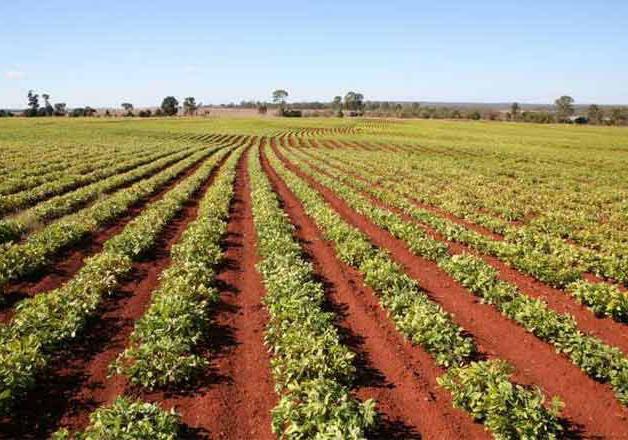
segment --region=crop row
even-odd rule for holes
[[[117,174],[103,180],[65,194],[57,196],[40,203],[29,209],[23,211],[13,218],[0,220],[0,231],[4,232],[0,238],[0,243],[17,240],[36,225],[46,224],[55,219],[74,212],[86,204],[96,199],[100,196],[114,191],[119,188],[126,186],[153,174],[189,156],[200,149],[196,148],[167,154],[167,156],[122,174]]]
[[[62,160],[53,162],[54,166],[47,163],[42,157],[40,163],[40,155],[34,154],[27,156],[37,158],[36,162],[23,164],[17,169],[11,172],[5,177],[0,185],[0,195],[12,194],[21,191],[32,189],[40,185],[56,181],[60,179],[76,175],[81,175],[131,159],[139,159],[150,156],[156,158],[182,150],[181,145],[162,142],[148,144],[143,138],[138,144],[128,144],[103,151],[102,146],[86,145],[81,145],[81,156],[77,156],[66,152],[57,153],[57,157],[67,157]]]
[[[349,387],[355,375],[354,354],[340,342],[338,332],[334,325],[334,314],[323,311],[324,288],[314,277],[312,265],[304,260],[300,246],[293,236],[294,230],[261,168],[258,147],[248,159],[253,214],[258,242],[257,250],[261,258],[257,266],[267,291],[264,301],[270,316],[265,339],[272,354],[272,371],[280,401],[273,411],[273,431],[282,438],[299,439],[314,438],[364,439],[364,431],[374,423],[374,401],[358,402],[351,396]]]
[[[174,410],[165,411],[155,404],[144,402],[140,400],[134,400],[124,397],[118,397],[111,405],[99,408],[90,415],[89,424],[83,431],[71,433],[68,429],[61,429],[54,433],[50,440],[108,440],[112,439],[137,440],[143,439],[160,440],[173,440],[180,438],[181,426],[179,417]]]
[[[220,242],[226,231],[230,200],[232,199],[236,165],[242,152],[239,148],[230,156],[200,203],[197,219],[189,225],[178,242],[172,247],[171,256],[172,264],[160,275],[160,286],[152,295],[151,303],[142,318],[137,321],[131,337],[131,345],[118,358],[112,368],[115,373],[127,376],[132,384],[139,385],[147,388],[164,387],[190,381],[207,365],[207,361],[195,352],[195,347],[205,336],[209,324],[208,307],[218,300],[218,293],[214,286],[215,269],[223,257]]]
[[[521,292],[516,285],[498,279],[497,272],[480,258],[467,254],[451,255],[445,243],[430,238],[424,229],[413,223],[404,221],[400,216],[391,211],[374,206],[372,202],[342,182],[350,178],[335,173],[332,178],[317,172],[304,162],[300,162],[300,168],[317,181],[333,191],[344,200],[357,212],[368,218],[377,225],[408,244],[409,249],[416,255],[435,262],[448,274],[473,293],[494,306],[503,314],[519,324],[540,339],[553,345],[557,351],[565,354],[588,375],[596,380],[610,383],[619,401],[628,405],[628,360],[620,350],[580,331],[575,320],[571,315],[558,313],[549,308],[545,302],[531,298]],[[385,202],[395,203],[393,196]],[[378,189],[370,189],[377,194]]]
[[[24,155],[24,149],[19,149],[20,160],[12,160],[10,167],[4,168],[0,174],[4,178],[0,187],[0,194],[4,195],[28,189],[55,179],[62,177],[69,172],[76,173],[86,173],[113,161],[112,156],[119,158],[129,156],[136,156],[146,151],[146,147],[136,148],[126,148],[120,153],[116,150],[108,150],[103,152],[101,148],[86,146],[83,150],[79,160],[66,150],[49,149],[45,154],[38,154],[34,150],[29,150],[30,154]],[[159,146],[150,149],[146,152],[158,150]]]
[[[139,152],[130,150],[113,158],[108,154],[101,153],[94,157],[87,155],[78,163],[73,163],[69,161],[67,164],[59,164],[59,169],[54,171],[48,172],[45,171],[41,174],[36,171],[34,166],[27,169],[12,173],[2,179],[0,186],[0,195],[7,195],[31,189],[42,184],[54,181],[70,174],[84,174],[92,171],[96,169],[108,166],[116,161],[124,160],[127,155],[138,158]]]
[[[164,152],[160,152],[148,156],[139,158],[134,157],[126,161],[114,162],[111,166],[99,169],[87,174],[81,174],[69,175],[61,179],[44,184],[27,191],[0,197],[0,215],[17,211],[26,207],[31,206],[43,200],[101,180],[108,177],[131,170],[136,167],[150,162],[163,156]]]
[[[527,438],[554,438],[562,429],[557,418],[559,404],[553,404],[549,410],[545,408],[543,394],[538,390],[525,388],[510,381],[511,368],[504,361],[494,360],[475,362],[471,360],[476,348],[473,342],[452,320],[451,316],[431,301],[415,281],[406,275],[401,267],[391,259],[387,253],[371,244],[364,234],[344,221],[311,186],[286,168],[270,149],[268,156],[270,164],[301,202],[305,210],[321,230],[325,238],[334,244],[338,257],[344,262],[360,271],[364,278],[364,282],[376,292],[383,308],[387,311],[400,333],[413,343],[420,345],[433,356],[437,363],[450,369],[439,381],[452,393],[455,405],[469,412],[474,418],[482,422],[498,438],[522,437]]]
[[[100,227],[121,216],[135,203],[153,194],[197,163],[213,153],[220,147],[199,152],[150,178],[139,182],[126,189],[121,190],[104,200],[96,203],[74,214],[67,216],[37,232],[30,235],[24,243],[14,244],[0,250],[0,288],[13,280],[17,280],[45,266],[52,256],[56,255],[60,250],[79,241]]]
[[[401,170],[426,177],[420,181],[428,184],[434,178],[454,178],[444,190],[436,189],[429,196],[432,200],[444,202],[447,207],[470,213],[486,213],[497,222],[504,219],[507,226],[511,220],[517,220],[537,230],[550,233],[555,236],[569,239],[593,249],[614,247],[621,242],[625,245],[628,240],[621,211],[627,193],[618,170],[623,172],[621,162],[614,161],[610,164],[602,158],[595,167],[585,160],[574,160],[563,147],[558,154],[554,152],[543,158],[549,151],[536,151],[533,155],[528,151],[507,152],[502,148],[487,154],[484,150],[444,147],[438,148],[413,145],[409,146],[397,146],[403,154],[392,158],[396,166],[400,164],[402,155],[406,163]],[[464,162],[474,166],[461,168],[461,154],[465,155]],[[439,162],[438,173],[433,166],[434,159]],[[546,206],[551,206],[553,210],[547,211]]]
[[[37,377],[46,367],[53,352],[79,336],[90,318],[96,313],[105,295],[114,290],[124,276],[130,272],[133,261],[152,247],[160,233],[208,178],[227,151],[223,150],[203,163],[195,173],[167,193],[159,200],[148,205],[141,214],[126,226],[122,232],[105,242],[103,252],[87,259],[76,276],[63,286],[50,292],[41,293],[20,303],[10,324],[0,328],[0,413],[6,413],[13,402],[34,385]]]
[[[559,208],[552,202],[552,214],[545,214],[522,225],[514,226],[509,222],[486,213],[462,201],[462,189],[455,191],[448,189],[452,185],[460,185],[467,189],[483,186],[470,177],[448,176],[440,161],[437,175],[431,176],[435,171],[424,168],[425,164],[406,155],[388,155],[384,158],[377,154],[370,154],[363,157],[358,157],[345,149],[341,154],[331,151],[325,156],[339,157],[345,167],[350,167],[355,173],[356,167],[362,170],[363,175],[378,175],[378,184],[400,190],[405,195],[439,207],[460,217],[476,223],[504,236],[507,241],[527,247],[540,254],[549,254],[560,264],[569,266],[571,270],[549,273],[549,281],[557,285],[565,286],[574,280],[575,269],[592,271],[598,275],[624,283],[628,283],[628,248],[621,241],[616,233],[610,232],[607,238],[598,237],[594,229],[608,226],[601,225],[599,221],[588,228],[582,227],[581,236],[590,238],[597,237],[596,241],[604,242],[604,246],[593,245],[596,251],[565,242],[564,237],[573,239],[576,220],[567,221],[564,214],[558,214]],[[442,186],[443,181],[447,182],[448,191],[437,197],[430,194],[430,190]],[[534,190],[517,188],[519,192],[539,192],[535,186]],[[613,215],[611,202],[605,204],[603,208],[612,210],[608,215]],[[504,183],[502,189],[508,188],[514,185]],[[435,180],[439,177],[443,179],[440,183]],[[562,190],[567,195],[572,191]],[[582,192],[577,192],[578,197],[582,197]],[[591,202],[595,206],[602,202]],[[591,245],[586,242],[580,244]]]
[[[545,236],[527,235],[522,230],[518,235],[520,239],[495,240],[485,235],[466,228],[418,206],[409,200],[414,193],[407,185],[385,183],[377,174],[361,173],[348,166],[341,167],[339,172],[334,170],[326,165],[325,170],[355,187],[372,195],[401,210],[418,221],[436,230],[449,240],[464,244],[479,251],[496,257],[540,281],[562,288],[598,315],[608,316],[620,322],[628,322],[628,295],[622,292],[615,286],[604,283],[595,283],[584,280],[581,269],[573,266],[579,257],[572,248],[561,241],[563,247],[568,247],[557,251],[557,245],[548,243],[561,240]],[[318,160],[319,167],[324,162]],[[353,177],[357,175],[359,179]]]

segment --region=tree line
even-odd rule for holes
[[[90,106],[80,107],[69,109],[66,103],[51,103],[51,98],[50,94],[44,93],[40,95],[29,89],[27,96],[27,105],[25,110],[20,113],[20,116],[29,117],[88,117],[93,116],[97,113],[96,109]],[[197,103],[195,97],[186,97],[180,105],[178,100],[173,96],[168,96],[163,99],[161,104],[154,112],[149,109],[142,109],[135,113],[133,104],[124,101],[121,105],[124,116],[132,117],[135,116],[143,117],[158,116],[174,116],[180,112],[184,115],[196,115],[198,111],[201,107],[203,103]],[[8,117],[15,116],[12,112],[0,109],[0,117]],[[107,109],[103,116],[112,116],[111,111]]]
[[[343,96],[337,95],[329,102],[300,102],[288,103],[289,92],[284,89],[277,89],[271,93],[271,102],[243,101],[238,104],[231,103],[221,107],[256,109],[261,114],[266,114],[269,109],[275,109],[277,115],[285,117],[318,116],[355,117],[361,116],[436,119],[501,120],[517,122],[546,123],[567,123],[605,125],[628,125],[628,107],[604,107],[594,104],[577,112],[574,98],[565,95],[556,99],[552,109],[536,110],[524,110],[518,102],[512,103],[508,111],[487,107],[479,108],[437,105],[428,105],[418,102],[405,103],[382,101],[367,101],[362,93],[350,91]],[[44,93],[40,95],[31,90],[27,93],[27,107],[20,115],[28,117],[51,117],[55,116],[88,117],[97,114],[96,110],[89,106],[68,109],[65,103],[52,103],[50,94]],[[187,116],[197,115],[203,105],[193,97],[186,97],[181,104],[175,96],[166,96],[156,109],[135,109],[131,102],[122,102],[120,115],[130,117],[173,116],[179,114]],[[0,109],[0,117],[13,116],[11,112]],[[113,116],[108,108],[103,116]]]
[[[419,102],[404,103],[384,101],[366,101],[363,94],[351,91],[344,96],[335,96],[330,102],[301,102],[287,103],[288,92],[282,88],[272,92],[272,103],[256,101],[242,101],[238,104],[232,103],[222,106],[228,108],[238,108],[257,109],[259,113],[266,114],[269,108],[276,108],[278,116],[316,116],[331,117],[357,116],[440,119],[499,120],[503,121],[541,123],[566,123],[604,125],[628,125],[628,107],[619,106],[606,108],[593,104],[577,112],[574,99],[566,94],[555,100],[552,109],[540,110],[524,110],[519,102],[512,103],[508,111],[500,110],[486,106],[479,108],[468,106],[427,105]]]

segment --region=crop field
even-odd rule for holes
[[[0,121],[0,439],[163,439],[186,438],[239,439],[333,439],[628,438],[628,128],[428,120],[288,118],[97,118],[33,120],[14,118]]]

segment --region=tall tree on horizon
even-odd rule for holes
[[[35,94],[33,90],[29,90],[28,95],[27,93],[28,102],[28,106],[29,108],[26,115],[32,117],[37,116],[39,108],[39,95]]]
[[[589,120],[590,123],[595,124],[601,124],[603,120],[604,116],[604,111],[597,105],[595,104],[591,104],[593,105],[590,105],[587,111],[587,116]]]
[[[126,112],[126,116],[133,116],[133,114],[132,112],[134,107],[133,104],[127,102],[123,102],[122,104],[121,102],[121,106]]]
[[[283,89],[278,89],[272,92],[272,99],[273,103],[277,104],[282,111],[285,109],[286,103],[286,99],[289,95],[287,91]]]
[[[519,120],[521,113],[521,107],[519,103],[515,102],[513,102],[511,106],[511,118],[514,122],[515,121]]]
[[[187,115],[192,115],[196,114],[197,111],[201,104],[197,104],[194,97],[187,97],[184,99],[183,106],[184,114]]]
[[[351,91],[345,95],[344,99],[345,109],[353,111],[362,111],[364,106],[364,98],[363,94]]]
[[[46,116],[53,116],[54,112],[54,108],[53,107],[50,103],[50,95],[46,93],[41,95],[44,100],[44,111]]]
[[[174,96],[168,96],[163,99],[161,106],[161,109],[164,115],[168,116],[172,116],[177,115],[179,102]]]
[[[58,103],[54,104],[54,115],[57,116],[66,116],[67,112],[67,108],[66,103]]]
[[[333,99],[332,104],[332,108],[337,111],[342,109],[342,97],[340,96],[335,96]]]
[[[570,96],[564,95],[557,99],[555,103],[557,118],[559,122],[565,122],[569,117],[574,115],[575,111],[574,106],[574,99]]]

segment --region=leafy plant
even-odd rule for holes
[[[112,405],[98,409],[91,414],[89,425],[84,431],[71,433],[66,429],[59,430],[52,436],[52,440],[108,440],[112,439],[125,440],[143,440],[147,439],[164,440],[174,440],[180,437],[180,423],[179,416],[173,411],[166,412],[156,405],[119,396]]]

